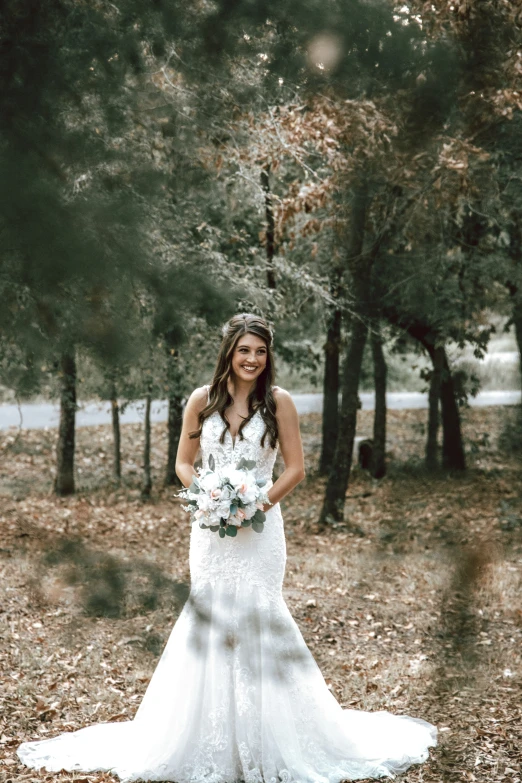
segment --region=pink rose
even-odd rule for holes
[[[215,500],[219,500],[223,491],[219,488],[215,488],[210,491],[210,495],[211,499]]]
[[[242,508],[238,508],[236,514],[237,517],[242,521],[246,518],[246,514],[244,510]]]

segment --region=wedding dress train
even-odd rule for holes
[[[22,762],[31,768],[53,771],[110,771],[124,781],[174,781],[182,783],[330,783],[367,778],[390,777],[428,758],[428,747],[436,744],[436,728],[423,720],[381,712],[343,710],[329,689],[281,595],[286,556],[283,521],[278,503],[268,511],[263,533],[258,534],[249,527],[240,530],[236,538],[222,537],[193,523],[190,544],[191,592],[169,638],[133,721],[100,723],[50,739],[23,743],[17,751]],[[244,429],[244,440],[233,441],[228,431],[223,445],[218,441],[224,425],[217,412],[204,422],[201,438],[202,461],[206,467],[211,453],[217,466],[244,458],[257,460],[257,474],[271,483],[276,450],[260,445],[265,423],[257,412]]]

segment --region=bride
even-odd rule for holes
[[[255,460],[257,478],[267,480],[269,504],[265,505],[266,521],[261,534],[249,527],[239,528],[235,537],[223,537],[193,523],[190,544],[191,592],[170,636],[133,721],[97,724],[47,740],[22,743],[17,755],[29,767],[51,771],[110,771],[124,781],[171,781],[186,783],[338,783],[345,780],[388,777],[428,758],[428,747],[436,744],[436,728],[423,720],[381,712],[343,710],[329,689],[283,599],[282,588],[286,556],[284,530],[279,503],[304,477],[303,457],[297,412],[289,393],[275,386],[271,331],[263,318],[241,313],[226,323],[212,384],[195,390],[186,405],[176,470],[185,487],[191,483],[199,449],[204,468],[212,455],[216,468],[242,459]],[[272,471],[279,445],[286,469],[273,484]]]

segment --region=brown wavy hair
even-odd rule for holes
[[[226,411],[233,403],[233,399],[228,390],[228,380],[232,372],[232,358],[239,339],[247,333],[254,334],[265,342],[267,353],[266,367],[257,379],[255,385],[248,398],[248,416],[241,422],[237,437],[243,441],[243,429],[258,410],[265,424],[265,428],[261,441],[263,447],[267,436],[272,449],[276,447],[278,436],[278,427],[276,417],[276,404],[272,388],[275,378],[275,364],[272,344],[273,340],[272,332],[267,322],[259,316],[247,312],[233,316],[222,329],[223,336],[211,385],[209,391],[209,401],[199,414],[198,419],[199,429],[189,434],[191,439],[200,437],[204,421],[217,411],[225,424],[219,442],[224,443],[226,432],[230,430],[230,423],[226,416]]]

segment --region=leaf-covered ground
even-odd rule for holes
[[[410,783],[452,781],[521,782],[522,750],[522,505],[520,429],[515,408],[468,409],[463,414],[469,468],[465,475],[426,475],[421,467],[426,411],[389,411],[389,475],[378,483],[356,468],[347,495],[346,525],[320,533],[316,525],[324,484],[315,474],[320,440],[318,415],[303,416],[302,427],[308,465],[308,479],[283,503],[288,547],[285,598],[332,691],[344,706],[411,714],[438,724],[441,741],[426,764],[411,769],[401,779]],[[187,522],[171,489],[160,488],[166,448],[164,426],[154,425],[153,465],[156,488],[151,503],[142,504],[139,493],[142,434],[137,425],[123,427],[123,487],[115,491],[110,482],[111,435],[107,427],[79,429],[77,446],[78,494],[62,500],[52,495],[55,430],[0,434],[1,471],[0,476],[1,648],[0,777],[1,781],[115,781],[111,775],[34,772],[18,764],[15,749],[22,740],[48,737],[97,722],[132,718],[189,588]],[[360,414],[359,435],[371,433],[371,413]]]

